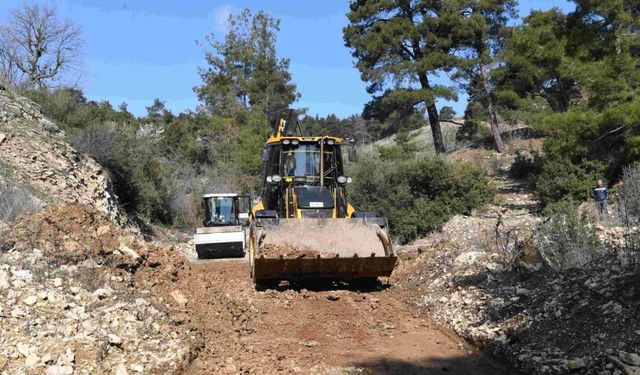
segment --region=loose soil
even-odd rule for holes
[[[406,302],[415,300],[418,291],[402,286],[410,284],[394,281],[393,285],[378,284],[367,289],[352,285],[336,284],[282,285],[269,289],[256,289],[249,275],[248,260],[190,261],[176,246],[160,243],[146,243],[134,234],[116,227],[94,209],[73,205],[52,209],[23,217],[8,233],[9,246],[28,251],[36,247],[55,265],[101,264],[106,277],[92,283],[100,286],[115,276],[129,286],[131,291],[112,281],[111,285],[118,290],[128,290],[133,298],[144,290],[152,296],[151,300],[155,307],[171,318],[170,325],[162,328],[176,333],[176,339],[183,340],[188,350],[183,357],[184,363],[177,363],[171,368],[182,369],[185,374],[267,374],[281,373],[320,374],[508,374],[472,351],[460,340],[435,325],[413,305]]]
[[[284,245],[267,244],[259,248],[259,255],[268,258],[277,258],[281,257],[286,258],[315,258],[319,256],[323,256],[325,257],[332,255],[327,253],[322,253],[313,250],[295,247],[290,245],[282,244]]]
[[[381,285],[369,290],[361,290],[333,284],[291,286],[281,285],[275,289],[257,290],[249,276],[249,267],[246,261],[199,261],[192,264],[187,275],[178,278],[171,286],[187,301],[182,308],[186,324],[194,326],[203,335],[202,346],[197,357],[187,371],[188,374],[233,373],[269,374],[278,373],[329,374],[508,374],[471,351],[458,339],[435,326],[425,317],[418,314],[405,303],[411,293],[398,288]]]
[[[384,248],[376,233],[378,227],[374,225],[368,225],[357,219],[324,220],[310,219],[302,220],[282,220],[279,225],[264,229],[264,238],[259,250],[262,254],[262,246],[269,245],[282,246],[298,249],[303,252],[311,251],[319,253],[323,256],[329,256],[352,257],[356,255],[360,257],[367,257],[372,255],[385,256]]]

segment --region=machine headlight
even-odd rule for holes
[[[291,141],[292,146],[293,145],[297,145],[299,144],[299,140],[294,139],[294,140]]]
[[[346,181],[348,185],[349,184],[353,182],[353,180],[351,177],[347,177]]]
[[[282,179],[282,177],[278,175],[275,175],[271,176],[271,178],[273,183],[277,183],[281,181]]]
[[[329,139],[328,141],[327,139],[327,144],[330,145],[334,145],[335,143],[335,141],[331,139]]]
[[[340,176],[337,178],[337,182],[340,184],[344,184],[347,183],[348,179],[346,176]]]
[[[281,143],[285,145],[287,145],[291,143],[292,142],[288,139],[283,139]]]
[[[267,182],[271,183],[272,181],[272,176],[267,176],[266,179]]]

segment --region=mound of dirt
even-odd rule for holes
[[[329,254],[320,252],[305,248],[300,248],[287,244],[278,245],[274,244],[266,244],[259,249],[259,255],[268,258],[277,258],[281,257],[286,258],[317,258],[318,256],[322,256],[326,257],[331,255]]]
[[[300,257],[315,257],[319,255],[326,257],[352,257],[356,255],[362,257],[369,257],[372,253],[378,256],[385,256],[385,250],[377,234],[378,227],[374,224],[368,225],[357,219],[344,219],[319,221],[314,219],[297,219],[284,221],[275,226],[264,229],[263,244],[260,248],[260,254],[268,256]]]
[[[74,264],[90,259],[113,268],[125,268],[138,267],[147,256],[149,250],[147,244],[132,231],[113,224],[107,217],[92,207],[80,205],[55,206],[36,213],[28,213],[19,218],[8,234],[6,241],[8,245],[19,250],[39,249],[48,260],[59,265],[66,264]]]
[[[180,295],[167,286],[190,273],[190,266],[169,246],[145,242],[129,230],[113,224],[104,214],[89,206],[71,205],[50,208],[30,215],[23,215],[3,237],[5,251],[0,252],[0,368],[9,373],[44,373],[51,374],[94,373],[183,373],[201,348],[201,336],[187,325],[179,309],[184,303]]]

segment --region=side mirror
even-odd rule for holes
[[[349,148],[348,153],[348,160],[351,162],[357,162],[357,155],[356,148],[352,146],[352,147]]]
[[[261,158],[262,162],[267,162],[269,159],[269,150],[266,148],[265,147],[262,151],[262,153]]]

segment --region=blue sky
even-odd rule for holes
[[[196,67],[204,65],[203,53],[195,42],[212,32],[218,37],[224,37],[226,21],[230,13],[237,13],[247,6],[254,11],[263,10],[281,20],[281,30],[278,36],[277,48],[279,56],[289,58],[292,76],[302,96],[296,106],[309,108],[308,114],[324,116],[331,113],[343,116],[360,113],[364,104],[370,100],[349,51],[344,45],[342,29],[347,23],[348,0],[245,0],[239,1],[171,0],[60,0],[49,3],[56,4],[61,14],[72,19],[83,28],[85,47],[83,55],[81,85],[87,97],[93,100],[107,100],[115,106],[123,102],[128,103],[130,111],[138,115],[146,114],[145,106],[149,106],[156,97],[164,100],[169,108],[176,113],[188,109],[193,109],[199,104],[192,88],[201,82]],[[555,6],[568,11],[574,6],[566,0],[520,0],[520,15],[527,15],[531,9],[548,9]],[[20,6],[21,0],[3,0],[0,6],[0,20],[4,20],[10,7]],[[460,115],[465,111],[466,97],[461,94],[458,102],[450,103]],[[435,81],[446,82],[446,77],[436,77]]]

